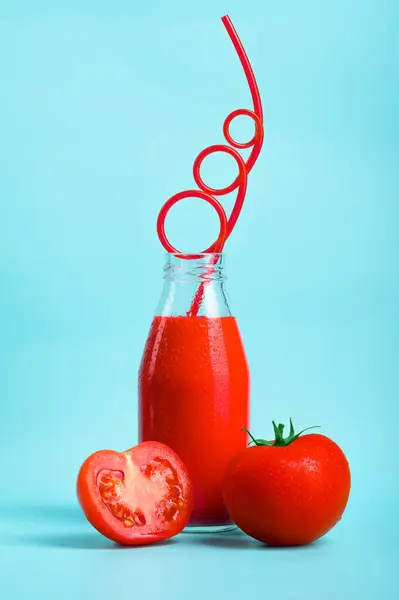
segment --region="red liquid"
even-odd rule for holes
[[[173,448],[187,465],[195,486],[195,505],[190,525],[224,525],[232,523],[222,500],[221,482],[228,462],[238,452],[246,447],[246,433],[241,430],[248,424],[249,374],[243,346],[235,318],[231,317],[155,317],[146,344],[139,373],[140,437],[142,441],[154,440],[163,442]]]

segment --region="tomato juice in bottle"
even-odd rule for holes
[[[160,441],[174,449],[185,462],[194,484],[195,494],[195,505],[190,522],[190,529],[201,531],[219,531],[231,528],[232,522],[223,503],[221,484],[226,465],[238,452],[246,447],[247,435],[242,429],[248,427],[249,403],[249,373],[245,353],[236,320],[231,314],[225,292],[224,255],[203,254],[189,260],[178,254],[168,254],[164,271],[165,284],[159,306],[150,328],[139,371],[139,435],[141,441]],[[202,301],[197,315],[186,315],[201,282],[203,286]]]

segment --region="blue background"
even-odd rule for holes
[[[167,2],[3,0],[0,10],[0,282],[1,477],[0,562],[2,598],[136,598],[212,598],[278,594],[282,598],[395,598],[394,577],[398,561],[397,470],[399,238],[398,234],[399,82],[399,6],[396,0],[253,1],[249,7],[242,1]],[[223,538],[181,536],[168,545],[128,550],[114,547],[86,524],[75,501],[75,478],[82,459],[98,448],[126,449],[136,443],[136,375],[145,337],[160,293],[163,253],[155,233],[156,216],[166,198],[192,185],[191,167],[196,154],[208,144],[222,142],[221,123],[232,109],[251,106],[244,75],[219,18],[228,11],[252,60],[264,102],[266,144],[250,178],[245,208],[226,248],[229,297],[243,334],[252,373],[252,430],[258,436],[271,436],[271,418],[286,421],[291,414],[298,427],[318,424],[344,448],[352,468],[353,490],[345,518],[325,540],[300,550],[270,550],[237,533]],[[190,199],[174,209],[167,223],[173,244],[187,251],[206,248],[217,235],[218,219],[209,205]],[[211,185],[229,184],[236,171],[226,155],[204,163],[203,178]],[[253,127],[244,120],[232,128],[238,138],[248,139]],[[225,199],[226,211],[234,200]]]

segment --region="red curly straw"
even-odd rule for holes
[[[264,138],[262,105],[258,87],[252,68],[243,46],[228,15],[222,17],[222,21],[228,33],[237,53],[244,71],[250,89],[254,110],[244,109],[236,109],[228,115],[223,124],[223,133],[228,145],[220,144],[210,146],[201,151],[194,162],[193,169],[194,180],[199,189],[182,191],[171,197],[163,206],[158,216],[157,225],[157,232],[161,243],[167,252],[177,254],[186,259],[195,259],[206,253],[218,254],[222,252],[225,243],[233,230],[241,211],[244,202],[247,186],[247,178],[257,159],[261,150]],[[172,206],[179,201],[189,197],[196,197],[207,201],[217,212],[220,222],[220,230],[218,238],[210,247],[199,254],[182,254],[170,244],[165,232],[165,221],[167,214]],[[228,186],[219,189],[211,188],[204,183],[200,174],[201,164],[206,157],[216,152],[227,153],[235,159],[239,170],[237,178]],[[230,125],[234,118],[241,115],[248,116],[253,119],[255,126],[255,132],[253,138],[245,143],[236,142],[230,135]],[[235,190],[238,189],[235,203],[230,216],[228,220],[223,207],[215,196],[223,196]],[[196,293],[187,316],[197,316],[204,296],[204,288],[206,281],[202,281]],[[253,148],[246,162],[236,149]],[[211,259],[211,264],[215,265],[218,260],[218,255]]]

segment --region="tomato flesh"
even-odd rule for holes
[[[145,442],[123,453],[105,450],[94,453],[83,464],[79,473],[77,487],[78,498],[86,516],[93,526],[110,539],[123,544],[145,544],[169,538],[178,533],[187,525],[193,505],[193,489],[186,468],[174,451],[162,444],[155,442]]]

